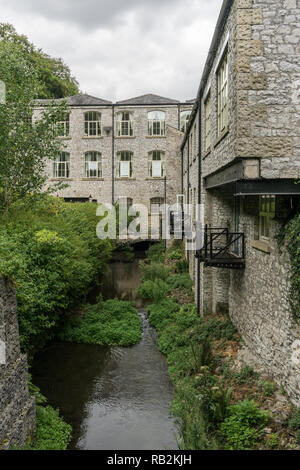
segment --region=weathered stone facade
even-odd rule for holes
[[[120,197],[132,198],[133,203],[143,204],[150,209],[150,199],[155,198],[161,198],[164,202],[165,190],[164,178],[154,178],[149,175],[148,165],[149,152],[157,150],[165,152],[165,164],[167,203],[172,204],[176,203],[176,196],[180,191],[180,167],[181,163],[178,150],[181,143],[183,134],[180,130],[180,113],[192,108],[192,104],[146,94],[145,97],[136,98],[113,104],[93,104],[94,99],[88,95],[83,105],[70,105],[70,136],[62,139],[65,146],[64,151],[70,153],[70,178],[53,178],[53,163],[49,160],[46,171],[49,177],[49,184],[53,185],[58,181],[62,181],[68,184],[67,188],[57,192],[58,197],[71,198],[89,198],[106,203],[116,202]],[[85,154],[90,151],[96,151],[102,154],[102,178],[85,178]],[[152,111],[161,111],[165,112],[166,131],[164,136],[148,136],[148,113]],[[101,113],[101,125],[102,131],[100,137],[84,137],[84,113],[94,111]],[[133,153],[133,173],[131,178],[118,177],[117,156],[120,151],[129,151]],[[116,130],[117,115],[121,112],[130,112],[134,125],[134,136],[118,137]],[[37,116],[40,111],[37,107]],[[42,99],[39,104],[43,105]]]
[[[240,232],[245,235],[245,268],[237,270],[205,266],[202,262],[200,269],[200,288],[196,295],[203,313],[227,309],[250,351],[269,374],[285,388],[294,403],[300,404],[300,389],[299,328],[293,319],[289,302],[290,278],[290,263],[287,251],[278,244],[276,234],[299,204],[299,191],[295,190],[294,182],[300,175],[300,158],[299,149],[300,137],[299,112],[300,108],[299,91],[300,87],[299,40],[300,2],[295,0],[224,0],[222,9],[190,123],[182,145],[184,172],[183,176],[186,199],[193,203],[197,202],[197,196],[192,198],[193,188],[201,189],[201,201],[204,206],[204,222],[210,227],[227,228],[231,233]],[[228,125],[220,135],[217,124],[218,100],[217,72],[224,54],[227,50],[228,72]],[[271,221],[269,239],[261,239],[259,232],[259,195],[276,195],[276,207],[275,218]],[[205,102],[210,93],[211,101],[211,148],[205,148],[206,115]],[[190,271],[197,287],[196,267],[197,260],[189,253]],[[194,126],[198,123],[199,103],[201,101],[201,128],[197,135],[197,142],[193,144]],[[197,180],[199,157],[201,158],[201,180]],[[196,144],[197,158],[191,158],[192,150]]]
[[[25,356],[20,352],[16,297],[14,292],[10,287],[7,279],[0,278],[0,342],[5,345],[5,363],[0,365],[0,449],[7,449],[13,446],[22,447],[34,429],[35,425],[35,404],[34,399],[30,396],[28,391],[27,360]],[[1,362],[4,362],[4,355]]]

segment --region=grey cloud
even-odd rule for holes
[[[125,21],[127,16],[134,12],[135,14],[143,11],[148,13],[155,12],[155,15],[160,14],[162,10],[171,9],[182,3],[182,0],[10,0],[9,4],[10,6],[26,13],[31,12],[49,18],[75,24],[85,29],[106,28],[114,24],[121,24]],[[185,0],[188,4],[190,0]]]
[[[63,57],[80,83],[81,90],[92,95],[112,100],[120,100],[147,93],[154,93],[177,99],[189,99],[195,96],[222,0],[88,0],[84,1],[66,0],[59,2],[55,0],[40,1],[28,0],[0,0],[0,4],[2,21],[7,21],[14,24],[18,32],[26,35],[39,47],[52,56]]]

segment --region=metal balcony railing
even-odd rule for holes
[[[204,245],[202,249],[197,252],[196,257],[200,259],[206,266],[230,268],[233,269],[244,269],[245,265],[245,238],[244,233],[236,232],[230,232],[228,228],[218,228],[206,226],[204,234]]]

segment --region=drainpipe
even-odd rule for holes
[[[112,205],[114,205],[115,201],[115,106],[116,105],[112,104]]]
[[[202,133],[201,122],[202,124],[201,115],[202,90],[199,95],[198,108],[198,205],[202,204]],[[200,260],[198,257],[197,262],[197,310],[199,317],[201,314],[201,305],[200,280],[200,276],[201,270],[200,269],[201,263],[200,265]],[[200,211],[200,206],[199,209]]]
[[[180,130],[180,120],[181,108],[181,104],[178,104],[178,130]]]
[[[167,236],[166,238],[167,232],[167,225],[168,221],[167,214],[168,216],[167,205],[167,178],[165,175],[164,180],[164,192],[165,210],[165,251],[167,248]]]

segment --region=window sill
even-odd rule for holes
[[[115,139],[136,139],[136,136],[115,136]]]
[[[104,178],[100,177],[100,178],[89,177],[91,178],[82,178],[82,181],[104,181]]]
[[[146,136],[147,139],[166,139],[166,136]]]
[[[117,177],[116,176],[115,181],[136,181],[136,178],[128,177]]]
[[[251,239],[250,244],[251,247],[263,252],[266,253],[270,254],[271,251],[269,243],[265,242],[266,241],[256,240],[252,240]]]
[[[214,144],[214,148],[217,147],[220,142],[226,137],[229,132],[229,128],[227,126],[221,133],[216,140]]]
[[[83,136],[82,139],[85,140],[90,140],[99,139],[103,139],[103,136]]]
[[[50,181],[73,181],[73,179],[64,177],[59,177],[55,178],[51,178]]]
[[[149,177],[144,179],[146,180],[144,181],[154,181],[152,180],[159,181],[164,181],[165,178],[163,177]]]

